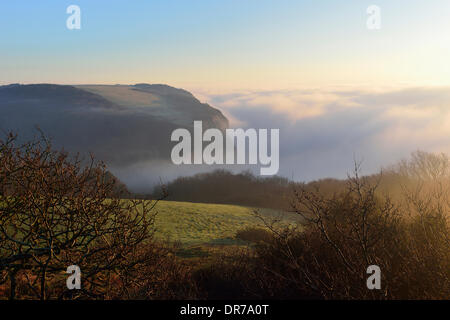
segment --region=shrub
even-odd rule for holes
[[[256,243],[263,242],[268,243],[272,241],[273,240],[273,236],[271,232],[269,230],[261,228],[253,227],[247,227],[238,231],[236,234],[236,238],[244,241]]]
[[[303,296],[318,297],[325,299],[447,299],[450,294],[450,260],[448,214],[449,194],[443,191],[446,177],[442,180],[437,180],[434,174],[432,180],[416,182],[408,186],[416,193],[405,192],[407,202],[379,196],[376,191],[378,184],[369,184],[365,178],[360,178],[356,169],[355,175],[349,178],[346,192],[332,197],[324,197],[319,190],[314,191],[302,189],[297,191],[292,205],[293,209],[307,221],[304,232],[273,232],[277,241],[262,247],[258,247],[258,257],[254,267],[265,271],[264,275],[267,279],[276,278],[280,283],[274,288],[281,291],[280,287],[295,286],[292,298]],[[382,290],[369,290],[366,286],[366,270],[369,265],[378,265],[382,272]]]
[[[10,134],[0,144],[0,273],[3,283],[9,282],[10,299],[18,298],[45,299],[63,297],[71,293],[65,287],[65,272],[68,266],[75,265],[81,267],[83,282],[82,290],[76,290],[79,297],[108,298],[109,278],[114,277],[125,278],[139,266],[148,263],[153,259],[152,255],[139,255],[140,246],[152,243],[154,219],[155,215],[152,211],[154,203],[134,200],[125,201],[111,197],[115,194],[117,185],[107,172],[104,165],[91,159],[87,164],[77,157],[70,157],[67,153],[54,151],[50,142],[45,137],[18,146],[16,136]]]

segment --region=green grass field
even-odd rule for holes
[[[254,216],[254,208],[231,205],[207,204],[167,201],[160,201],[155,208],[157,214],[156,223],[156,237],[161,240],[178,241],[187,246],[198,245],[228,245],[239,244],[242,242],[235,239],[236,232],[248,226],[263,226],[262,221]],[[291,214],[285,213],[285,214],[266,209],[256,209],[266,219],[273,219],[283,214],[291,224],[297,220]]]

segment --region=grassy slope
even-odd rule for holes
[[[236,244],[239,242],[233,239],[237,231],[248,226],[258,226],[263,225],[261,221],[253,215],[253,208],[231,205],[209,204],[167,201],[162,201],[157,204],[155,209],[158,213],[156,221],[157,237],[161,239],[168,239],[172,241],[179,241],[184,245],[207,244]],[[271,210],[263,209],[258,211],[267,218],[274,218],[278,216],[278,213]],[[292,222],[292,216],[288,219]]]

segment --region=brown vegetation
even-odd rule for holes
[[[359,164],[355,164],[355,173],[345,181],[324,180],[307,184],[293,184],[281,179],[258,181],[247,175],[238,178],[240,187],[250,191],[248,180],[259,188],[248,201],[256,200],[261,189],[268,193],[284,190],[268,199],[277,199],[276,206],[290,206],[291,210],[302,217],[303,225],[283,227],[264,220],[266,228],[244,228],[235,237],[252,244],[246,247],[224,249],[221,254],[208,258],[208,263],[194,262],[176,256],[177,248],[153,240],[155,211],[154,202],[118,199],[125,190],[107,170],[104,165],[91,159],[88,163],[62,152],[53,152],[50,142],[43,138],[18,146],[16,135],[8,135],[0,144],[0,297],[24,299],[325,299],[447,299],[450,295],[449,213],[450,209],[450,162],[447,156],[416,152],[409,161],[405,161],[381,174],[360,178]],[[82,290],[68,290],[65,285],[66,267],[77,264],[82,270]],[[366,285],[368,265],[378,265],[382,273],[382,290],[369,290]],[[211,177],[223,174],[222,181],[235,179],[227,173],[216,172]],[[292,196],[287,198],[287,190],[293,190]],[[208,185],[201,182],[199,191]],[[268,181],[276,181],[272,187]]]
[[[297,188],[291,208],[306,221],[303,231],[289,229],[277,230],[269,223],[265,224],[272,231],[273,241],[267,241],[257,247],[254,258],[249,258],[242,270],[250,270],[247,282],[262,284],[257,290],[253,289],[254,297],[299,299],[304,298],[337,299],[447,299],[450,295],[450,254],[449,237],[450,181],[448,157],[418,152],[414,154],[411,161],[402,162],[395,172],[403,190],[403,197],[392,198],[378,190],[382,175],[376,177],[359,177],[359,166],[355,166],[355,175],[348,178],[346,191],[326,197],[319,189]],[[371,265],[380,266],[382,274],[382,290],[369,290],[366,285],[366,269]]]
[[[152,210],[154,203],[139,201],[123,201],[113,197],[117,190],[117,184],[101,163],[95,163],[92,159],[88,165],[83,165],[81,160],[77,157],[70,158],[67,153],[53,151],[50,142],[43,138],[18,146],[16,136],[10,134],[0,144],[0,273],[2,282],[9,287],[9,298],[34,298],[45,299],[76,295],[93,298],[107,298],[118,293],[112,293],[111,282],[121,283],[121,296],[126,296],[128,279],[136,270],[155,262],[155,257],[163,254],[152,246],[154,214]],[[82,269],[83,286],[82,290],[69,291],[65,288],[66,268],[71,265],[77,265]]]

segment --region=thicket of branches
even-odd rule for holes
[[[87,162],[81,160],[78,156],[70,157],[67,153],[52,150],[51,143],[43,137],[27,143],[19,144],[15,135],[9,134],[0,143],[0,283],[8,286],[10,298],[51,299],[77,296],[87,298],[126,297],[131,287],[129,283],[137,279],[132,274],[164,261],[158,259],[167,253],[152,244],[155,214],[153,209],[155,202],[132,200],[124,201],[114,197],[117,190],[117,182],[106,170],[104,165],[91,159]],[[66,270],[69,265],[76,265],[80,267],[82,275],[82,290],[69,291],[65,286]]]
[[[267,231],[246,229],[239,233],[240,238],[255,239],[257,249],[238,254],[235,259],[228,258],[228,263],[220,263],[197,273],[200,285],[211,290],[211,295],[216,298],[236,298],[236,291],[241,292],[240,298],[298,299],[447,299],[450,295],[450,251],[449,226],[450,204],[450,162],[447,156],[416,152],[409,161],[404,161],[387,173],[391,189],[398,189],[402,191],[393,198],[388,193],[383,174],[361,178],[359,164],[355,164],[355,171],[347,180],[346,189],[338,189],[334,194],[322,191],[319,184],[315,189],[308,185],[297,185],[291,203],[292,210],[302,216],[304,223],[298,228],[281,228],[269,221],[263,220]],[[369,276],[366,272],[369,265],[378,265],[381,270],[381,290],[369,290],[365,282]],[[221,289],[236,286],[239,290],[212,290],[208,283],[216,283]]]

